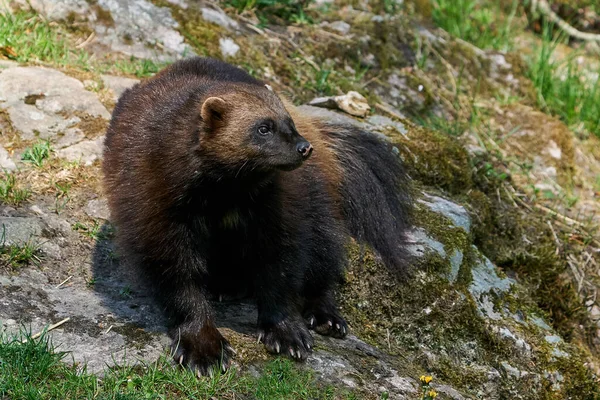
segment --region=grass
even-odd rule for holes
[[[278,359],[267,363],[261,377],[244,375],[233,369],[224,374],[218,373],[212,378],[207,377],[199,379],[191,372],[174,367],[167,356],[162,356],[155,363],[133,366],[128,365],[108,367],[102,376],[91,374],[82,365],[69,365],[63,362],[68,356],[68,352],[56,352],[47,335],[43,334],[39,339],[31,339],[31,335],[27,333],[11,336],[4,334],[0,342],[0,398],[23,399],[87,398],[102,399],[225,399],[242,398],[294,400],[309,399],[355,399],[351,394],[340,392],[332,388],[324,388],[316,384],[312,372],[299,368],[290,360]],[[23,344],[23,338],[27,339]]]
[[[32,63],[40,62],[53,64],[59,66],[68,66],[80,68],[87,71],[95,71],[99,73],[120,73],[142,77],[151,76],[167,65],[165,63],[160,63],[145,59],[138,59],[134,57],[117,61],[111,60],[94,61],[87,51],[74,49],[74,44],[69,42],[68,31],[55,22],[49,22],[38,15],[28,12],[19,11],[12,13],[0,14],[0,55],[22,63]]]
[[[140,78],[145,77],[151,76],[155,74],[168,65],[167,63],[161,63],[155,62],[151,60],[145,59],[138,59],[133,56],[126,60],[121,60],[114,63],[113,69],[126,74],[133,75]]]
[[[588,132],[592,132],[600,137],[600,85],[600,81],[597,77],[593,80],[583,74],[574,55],[570,56],[563,60],[556,60],[554,56],[557,46],[562,42],[562,37],[552,38],[550,27],[545,27],[542,41],[529,65],[528,76],[532,81],[536,90],[538,103],[540,107],[559,117],[568,125],[576,128],[582,125]]]
[[[81,50],[77,51],[71,50],[65,34],[54,25],[33,13],[25,12],[0,14],[0,53],[11,59],[21,62],[43,61],[61,65],[70,64],[84,64],[88,62],[89,57],[87,53]]]
[[[506,51],[512,47],[514,17],[518,6],[518,1],[513,1],[510,13],[506,16],[500,10],[499,5],[493,6],[481,6],[477,0],[433,0],[432,16],[434,23],[452,35],[472,43],[481,48],[489,48],[497,50]]]
[[[37,167],[42,167],[46,159],[48,159],[52,150],[51,145],[49,141],[45,140],[34,144],[32,147],[25,149],[21,157],[23,161],[30,163]]]
[[[16,244],[6,245],[6,229],[4,225],[2,225],[2,233],[0,239],[0,259],[3,265],[8,266],[15,270],[23,266],[30,264],[38,265],[40,261],[39,254],[39,246],[31,240],[28,241],[21,244]]]
[[[17,206],[29,199],[31,195],[30,191],[26,189],[20,189],[17,184],[15,176],[11,173],[5,173],[3,177],[0,180],[0,202],[12,205]]]

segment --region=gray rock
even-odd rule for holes
[[[505,373],[510,377],[514,378],[519,379],[529,374],[527,371],[522,371],[514,367],[507,362],[503,360],[500,364]]]
[[[71,13],[85,17],[90,23],[90,27],[94,29],[97,36],[95,40],[110,47],[114,51],[120,52],[140,58],[145,58],[165,61],[174,60],[185,54],[192,54],[191,50],[184,42],[184,38],[177,30],[178,25],[171,15],[170,10],[165,7],[159,7],[146,0],[99,0],[93,4],[84,0],[16,0],[17,4],[26,7],[30,4],[34,10],[51,20],[63,20]],[[110,14],[111,19],[109,24],[99,20],[96,7],[101,7],[104,13]]]
[[[41,237],[45,227],[45,225],[41,219],[36,217],[0,217],[0,241],[0,245],[21,245],[25,243],[36,242]]]
[[[108,45],[114,50],[140,58],[146,58],[164,60],[173,60],[191,51],[184,42],[184,38],[177,30],[178,24],[173,18],[168,8],[156,6],[150,2],[143,0],[99,0],[98,5],[109,11],[114,19],[114,27],[96,24],[94,28],[100,36],[100,41]],[[160,50],[155,47],[159,46]]]
[[[93,199],[95,200],[90,200],[84,209],[85,213],[89,216],[93,218],[99,218],[104,220],[108,220],[110,215],[108,204],[106,199]]]
[[[79,162],[85,165],[91,165],[95,160],[101,159],[103,150],[104,136],[101,136],[93,140],[86,140],[60,150],[56,152],[58,156],[72,162]]]
[[[117,101],[120,96],[128,89],[132,87],[136,84],[141,80],[111,75],[101,75],[101,78],[104,85],[107,88],[112,92],[114,101]]]
[[[0,71],[0,91],[4,101],[0,103],[0,108],[7,111],[12,124],[21,134],[23,139],[33,140],[36,136],[45,139],[53,139],[59,133],[63,133],[75,124],[78,120],[65,117],[63,113],[81,112],[91,115],[107,119],[111,116],[94,93],[85,90],[81,82],[58,71],[40,67],[15,67]]]
[[[545,338],[544,338],[547,343],[552,344],[557,344],[562,342],[563,341],[561,337],[556,335],[546,335]]]
[[[475,246],[472,247],[478,259],[472,267],[473,280],[469,288],[470,293],[477,299],[482,295],[494,291],[499,293],[508,291],[514,283],[514,280],[507,278],[500,278],[496,272],[496,268],[490,260],[479,252]]]
[[[448,278],[449,282],[453,283],[457,280],[458,274],[464,258],[463,252],[457,249],[454,252],[450,258],[451,269]]]
[[[387,128],[390,127],[397,130],[401,134],[405,135],[409,132],[406,127],[403,123],[395,121],[388,117],[379,115],[375,115],[368,117],[367,122],[372,125],[373,125],[375,129]]]
[[[167,0],[169,3],[177,6],[183,9],[187,9],[189,7],[188,3],[184,0]]]
[[[17,168],[15,163],[11,158],[7,150],[1,145],[0,146],[0,169],[2,170],[6,170],[11,171]]]
[[[18,63],[13,61],[0,59],[0,69],[4,69],[18,66],[19,65]]]
[[[469,233],[471,224],[470,218],[464,207],[440,197],[425,194],[425,199],[420,201],[432,210],[445,216],[451,220],[455,225],[464,229],[466,233]]]
[[[331,29],[336,31],[344,35],[346,35],[350,32],[351,26],[347,23],[343,21],[337,21],[327,24],[327,26]]]
[[[432,251],[440,255],[441,257],[446,258],[447,254],[442,243],[430,237],[423,228],[416,228],[407,233],[406,235],[408,243],[408,249],[411,254],[417,257],[421,257]]]
[[[220,38],[219,41],[220,49],[221,53],[225,58],[230,57],[232,57],[236,55],[240,49],[240,46],[235,43],[231,38]]]
[[[226,15],[224,11],[219,8],[210,8],[204,7],[201,8],[202,18],[207,21],[213,23],[222,27],[229,30],[234,30],[236,31],[240,29],[238,22],[232,19]]]
[[[367,125],[355,119],[341,113],[318,107],[314,107],[309,105],[302,105],[298,107],[300,111],[309,116],[333,123],[340,124],[347,124],[357,126],[366,129]]]

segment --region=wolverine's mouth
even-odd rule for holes
[[[302,165],[304,160],[300,159],[298,161],[291,163],[279,164],[275,166],[278,169],[284,171],[291,171],[298,168]]]

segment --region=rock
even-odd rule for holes
[[[509,290],[514,282],[511,278],[500,278],[496,272],[496,268],[491,261],[480,253],[474,245],[472,248],[477,255],[478,259],[472,269],[473,280],[469,288],[470,293],[477,299],[482,295],[484,295],[493,291],[497,292],[505,292]]]
[[[374,129],[378,130],[382,130],[382,128],[392,128],[401,134],[406,135],[408,131],[405,125],[401,122],[395,121],[388,117],[379,115],[375,115],[368,117],[367,122],[372,125],[373,125]]]
[[[172,17],[169,9],[165,7],[159,7],[146,0],[99,0],[93,3],[82,0],[16,0],[17,3],[26,8],[30,5],[36,11],[51,20],[64,20],[73,15],[80,15],[84,19],[89,21],[97,36],[96,41],[108,46],[114,51],[141,58],[169,61],[180,58],[184,54],[192,54],[191,50],[184,42],[184,38],[177,30],[178,24]]]
[[[425,194],[424,200],[418,200],[433,211],[443,215],[450,219],[455,225],[464,229],[466,233],[470,232],[471,221],[467,211],[461,206],[440,197]]]
[[[450,258],[451,270],[448,276],[448,280],[452,283],[454,283],[457,279],[460,268],[462,265],[463,260],[464,256],[463,252],[457,249],[454,252]]]
[[[238,45],[230,38],[220,38],[219,40],[220,50],[222,54],[225,58],[235,56],[240,49],[239,45]]]
[[[99,218],[104,220],[108,220],[110,214],[107,201],[106,199],[93,199],[95,200],[90,200],[84,209],[85,213],[89,216],[93,218]]]
[[[367,128],[367,125],[348,116],[341,113],[332,111],[324,108],[307,105],[302,105],[298,107],[298,110],[311,117],[321,119],[332,123],[345,124],[353,125],[362,128]]]
[[[177,6],[183,9],[187,9],[188,7],[188,5],[186,1],[184,0],[167,0],[169,3]]]
[[[41,237],[45,227],[45,225],[40,218],[34,217],[0,217],[0,238],[2,238],[0,245],[22,245],[26,243],[35,242]]]
[[[408,249],[411,254],[417,257],[421,257],[427,254],[428,252],[433,251],[440,255],[441,257],[445,258],[447,254],[442,243],[429,236],[423,228],[416,228],[407,233]]]
[[[234,30],[236,31],[240,29],[238,22],[230,18],[224,11],[219,8],[210,8],[205,7],[201,8],[202,18],[209,22],[213,23],[222,27],[229,30]]]
[[[13,127],[21,133],[22,139],[32,140],[38,137],[44,139],[55,139],[57,134],[69,131],[78,121],[65,116],[65,114],[80,112],[93,116],[109,119],[110,115],[94,93],[85,90],[81,82],[58,71],[41,67],[15,67],[0,71],[0,92],[4,100],[0,104],[0,108],[7,111]]]
[[[104,136],[101,136],[93,140],[86,140],[60,150],[56,152],[58,156],[72,162],[80,162],[86,165],[91,165],[95,160],[101,159],[103,150]]]
[[[100,35],[102,42],[109,45],[114,50],[140,58],[146,58],[164,60],[172,60],[190,52],[189,47],[185,45],[183,36],[177,30],[178,24],[172,17],[169,9],[165,7],[158,7],[150,2],[143,0],[99,0],[98,5],[110,12],[114,21],[114,27],[108,27],[104,30],[101,24],[94,27]],[[160,52],[154,48],[160,43]]]
[[[0,69],[4,69],[9,68],[16,67],[19,65],[18,63],[13,61],[0,59]]]
[[[16,169],[16,165],[14,161],[11,159],[9,154],[7,150],[1,145],[0,146],[0,169],[2,170],[6,170],[11,171],[15,169]]]
[[[101,78],[104,85],[107,88],[112,92],[114,101],[117,101],[120,96],[128,89],[132,87],[136,84],[141,80],[124,77],[109,75],[101,75]]]
[[[365,117],[368,115],[370,108],[366,99],[366,98],[359,93],[354,91],[349,91],[347,94],[333,97],[326,97],[316,98],[309,102],[309,105],[317,107],[336,109],[336,108],[354,116]]]
[[[346,35],[350,32],[351,26],[347,23],[343,21],[334,21],[336,22],[327,23],[325,26],[342,34],[342,35]]]

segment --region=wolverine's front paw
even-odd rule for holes
[[[283,354],[299,360],[305,360],[312,351],[313,343],[313,338],[308,330],[300,319],[295,319],[287,318],[275,324],[260,324],[258,340],[263,343],[269,352],[279,354]]]
[[[213,375],[215,368],[225,371],[229,368],[231,359],[235,352],[228,342],[220,333],[214,325],[189,323],[182,325],[174,331],[172,346],[172,353],[176,362],[183,366],[186,366],[193,371],[199,376],[204,375]]]

